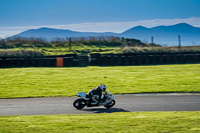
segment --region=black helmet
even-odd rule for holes
[[[107,87],[105,86],[107,85],[102,84],[101,83],[100,88],[103,92],[105,92]]]

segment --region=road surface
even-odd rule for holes
[[[146,111],[200,111],[200,94],[152,94],[138,95],[131,94],[127,95],[114,95],[115,101],[116,99],[116,104],[113,108],[109,109],[107,109],[102,106],[98,107],[88,108],[87,107],[81,110],[77,110],[73,107],[72,102],[78,97],[67,97],[45,98],[33,98],[11,99],[0,99],[0,116],[11,115],[38,115],[61,114],[83,114],[102,113],[123,112]]]

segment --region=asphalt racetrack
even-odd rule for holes
[[[38,115],[61,114],[86,114],[101,113],[124,112],[147,111],[200,111],[200,93],[190,94],[177,94],[171,93],[173,94],[140,94],[136,95],[132,94],[124,95],[114,95],[116,102],[115,106],[111,109],[107,109],[103,106],[90,108],[85,107],[84,109],[80,110],[76,110],[73,106],[73,101],[78,98],[76,97],[67,97],[45,98],[32,98],[10,99],[0,99],[0,116],[17,115]]]

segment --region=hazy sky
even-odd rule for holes
[[[192,25],[200,27],[200,0],[0,0],[0,37],[3,37],[15,34],[25,30],[34,28],[47,27],[65,29],[69,29],[79,31],[91,31],[102,32],[106,31],[117,32],[121,32],[130,28],[134,26],[141,25],[148,27],[151,27],[159,25],[166,25],[175,24],[181,22],[186,22]]]

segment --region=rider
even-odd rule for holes
[[[104,100],[104,95],[101,95],[103,94],[101,93],[106,91],[106,85],[102,84],[101,85],[96,87],[96,88],[93,89],[88,92],[89,96],[95,103],[95,104],[99,104],[100,102]]]

